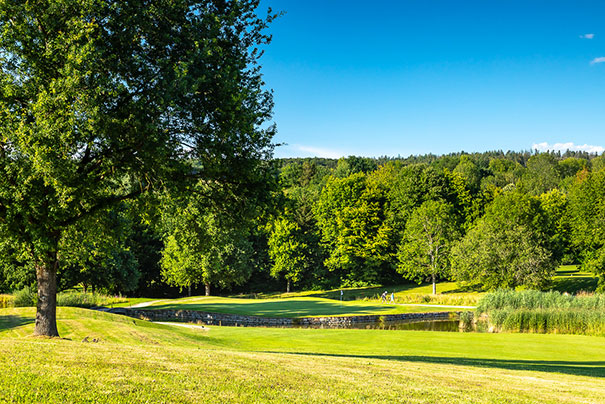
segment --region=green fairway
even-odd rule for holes
[[[171,309],[194,310],[210,312],[273,317],[291,317],[324,316],[391,314],[414,312],[441,311],[455,311],[460,309],[453,308],[408,306],[389,304],[384,304],[374,301],[347,301],[341,302],[331,299],[308,297],[304,297],[281,299],[251,299],[216,297],[192,297],[188,298],[162,300],[154,302],[145,309]]]
[[[596,290],[598,283],[598,279],[593,273],[587,272],[582,272],[577,265],[564,265],[559,267],[552,281],[552,289],[562,292],[575,293],[582,291],[589,292],[593,292]]]
[[[33,330],[34,308],[0,309],[0,402],[98,402],[117,403],[140,402],[373,402],[450,403],[600,402],[605,393],[605,345],[604,338],[564,335],[516,334],[475,334],[409,331],[290,329],[215,327],[202,330],[155,324],[110,314],[74,308],[58,308],[59,331],[64,339],[44,339],[28,337]],[[86,337],[100,339],[97,343],[81,341]]]

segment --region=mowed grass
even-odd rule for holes
[[[291,310],[280,304],[275,305],[275,310],[269,308],[268,313],[280,312],[282,306],[285,313],[292,311],[295,317],[299,311],[303,315],[339,315],[354,314],[366,311],[360,314],[384,314],[391,309],[380,307],[381,303],[380,295],[386,290],[389,298],[391,293],[395,293],[395,303],[400,304],[456,305],[475,306],[486,293],[461,290],[455,282],[444,282],[437,283],[437,295],[432,295],[432,286],[429,282],[419,285],[412,283],[393,286],[379,286],[337,289],[317,291],[299,291],[287,293],[277,292],[230,296],[230,298],[242,299],[246,305],[258,303],[263,310],[272,305],[264,304],[275,299],[297,299],[291,305]],[[562,265],[556,272],[549,289],[576,294],[581,291],[592,292],[596,290],[598,279],[592,273],[580,271],[576,265]],[[312,298],[333,300],[340,302],[340,290],[343,290],[344,305],[351,301],[358,303],[363,302],[361,306],[365,304],[366,308],[354,305],[345,306],[353,311],[347,313],[341,310],[337,310],[329,304],[318,304],[309,299],[306,304],[298,298]],[[152,302],[158,300],[153,298],[126,298],[124,302],[112,304],[111,307],[126,307],[140,303]],[[180,308],[181,302],[192,307],[196,305],[185,299],[164,299],[154,306],[162,306],[175,305],[170,308]],[[216,310],[231,309],[227,300],[217,301]],[[254,314],[243,308],[243,311],[217,311],[238,314]],[[320,312],[312,314],[305,307],[308,303]],[[428,311],[425,309],[399,309],[405,311]],[[240,306],[236,304],[235,310],[241,310]],[[279,313],[274,316],[291,316],[288,314],[281,315]],[[209,300],[199,307],[206,307]],[[207,310],[204,308],[192,308],[196,310]],[[369,306],[378,307],[375,309],[368,309]],[[253,302],[246,302],[249,298]],[[395,313],[400,311],[389,311]]]
[[[416,303],[439,304],[467,305],[476,303],[483,293],[464,291],[454,282],[439,282],[437,285],[437,294],[432,296],[432,284],[426,283],[420,285],[413,283],[391,286],[377,286],[353,288],[346,288],[316,291],[301,291],[286,293],[279,292],[269,293],[263,293],[235,296],[232,297],[249,298],[264,298],[262,299],[277,298],[314,297],[327,299],[340,300],[340,292],[343,291],[343,297],[345,301],[356,300],[368,300],[376,302],[382,301],[380,297],[383,292],[387,290],[389,299],[391,293],[395,293],[395,303]]]
[[[594,292],[598,285],[598,279],[594,273],[581,271],[577,265],[562,265],[557,271],[552,282],[552,289],[563,293],[565,292],[575,294],[579,292]]]
[[[162,309],[195,310],[199,311],[271,317],[292,317],[342,316],[357,315],[380,315],[416,312],[439,311],[454,311],[460,309],[452,308],[407,306],[392,304],[385,304],[375,301],[336,301],[332,299],[309,297],[303,297],[276,299],[252,299],[221,297],[212,297],[199,296],[179,299],[167,299],[154,302],[144,309]]]
[[[34,309],[0,309],[0,402],[84,402],[97,403],[168,402],[172,403],[225,402],[315,402],[500,403],[543,403],[602,402],[605,392],[605,339],[597,337],[525,334],[470,334],[412,331],[287,329],[212,327],[206,331],[148,323],[115,315],[74,308],[58,308],[59,329],[64,339],[48,339],[29,337],[33,329]],[[99,343],[81,342],[84,337],[101,339]]]

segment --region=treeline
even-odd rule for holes
[[[600,288],[605,285],[605,157],[581,152],[552,153],[495,151],[484,153],[412,156],[405,158],[280,159],[272,161],[257,178],[257,182],[239,190],[219,181],[201,181],[179,193],[165,191],[100,212],[83,223],[69,227],[60,247],[58,277],[60,290],[76,287],[145,296],[169,296],[181,293],[249,292],[285,289],[320,289],[431,280],[452,279],[469,288],[490,290],[525,285],[531,288],[547,289],[557,265],[577,263],[600,276]],[[9,291],[35,284],[35,270],[17,246],[12,246],[12,253],[3,256],[0,290]]]

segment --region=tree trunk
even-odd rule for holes
[[[436,278],[435,274],[432,274],[432,291],[433,295],[436,295]]]
[[[285,292],[290,293],[291,287],[291,283],[290,279],[287,279],[287,291]]]
[[[210,296],[211,291],[210,290],[210,285],[211,287],[210,283],[205,283],[205,296]]]
[[[192,293],[191,289],[191,285],[188,285],[188,297],[191,297]]]
[[[58,262],[56,253],[52,253],[47,261],[36,264],[37,289],[38,295],[36,319],[35,320],[34,336],[44,336],[55,337],[59,336],[56,321],[56,293],[57,289],[56,278]]]

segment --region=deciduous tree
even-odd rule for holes
[[[415,280],[419,283],[427,278],[431,279],[433,287],[433,294],[436,294],[436,280],[438,276],[447,275],[449,271],[449,251],[451,243],[457,237],[456,221],[452,206],[444,201],[427,201],[413,211],[411,216],[406,225],[403,239],[399,247],[397,256],[398,260],[397,271],[403,274],[406,278]]]
[[[263,19],[255,15],[259,0],[155,1],[56,0],[0,1],[0,232],[1,244],[18,249],[20,260],[35,267],[39,295],[34,334],[56,336],[56,273],[61,264],[58,252],[68,227],[112,205],[163,185],[173,183],[186,184],[191,177],[202,178],[209,182],[228,183],[235,192],[263,179],[257,176],[258,161],[270,156],[273,127],[262,126],[270,117],[272,106],[271,94],[264,90],[258,60],[261,46],[270,40],[263,32],[273,15]],[[191,160],[199,163],[194,171],[190,165]]]

